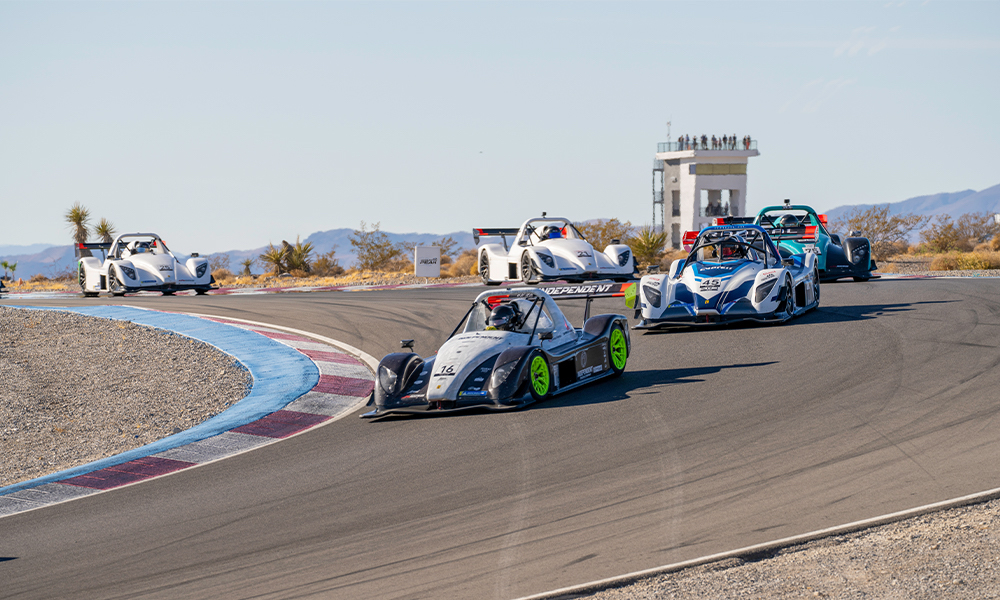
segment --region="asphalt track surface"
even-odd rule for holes
[[[351,417],[243,455],[115,491],[0,519],[0,598],[514,598],[782,538],[997,487],[1000,480],[1000,279],[939,279],[823,284],[821,308],[786,325],[633,334],[633,351],[624,376],[540,403],[520,412],[366,421]],[[399,338],[415,338],[418,351],[429,355],[446,337],[480,288],[246,296],[125,298],[126,304],[255,320],[302,329],[349,343],[377,357],[397,349]],[[103,299],[18,302],[39,305],[113,303]],[[583,303],[565,302],[570,320],[579,321]],[[594,312],[618,310],[618,301],[601,301]]]

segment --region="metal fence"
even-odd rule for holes
[[[662,142],[657,144],[657,152],[670,152],[692,150],[703,150],[740,151],[757,150],[757,140],[738,140],[734,143],[728,142],[724,144],[718,138],[715,146],[709,138],[703,144],[700,139],[697,140],[693,139],[689,142]]]

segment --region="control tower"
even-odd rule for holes
[[[729,140],[725,143],[692,138],[690,142],[666,142],[658,144],[653,165],[653,225],[655,230],[667,232],[667,248],[680,248],[684,231],[696,231],[712,223],[713,218],[721,216],[745,216],[747,165],[750,157],[758,156],[757,141],[744,139],[734,143]]]

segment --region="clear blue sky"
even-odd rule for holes
[[[748,166],[749,209],[787,197],[825,209],[844,204],[898,201],[917,195],[1000,184],[1000,2],[364,2],[0,2],[0,245],[69,241],[62,214],[76,200],[124,230],[155,230],[182,253],[250,248],[318,231],[379,221],[385,231],[444,233],[479,226],[514,226],[542,210],[580,220],[613,216],[639,224],[651,221],[651,165],[657,142],[666,141],[668,119],[673,133],[753,135],[762,153]]]

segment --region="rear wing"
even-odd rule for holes
[[[713,220],[714,225],[718,226],[725,225],[739,225],[754,224],[756,217],[740,217],[730,216],[728,217],[718,217]]]
[[[595,298],[615,298],[620,297],[625,299],[626,305],[630,308],[634,308],[636,304],[638,281],[617,283],[611,282],[598,282],[581,284],[559,285],[547,286],[543,285],[537,286],[554,299],[587,299],[584,317],[584,322],[589,318],[591,301]]]
[[[815,242],[817,238],[817,231],[818,227],[814,225],[808,225],[806,226],[777,228],[765,229],[773,241]]]
[[[503,238],[504,247],[507,247],[506,236],[516,236],[519,231],[519,228],[473,228],[473,234],[474,242],[477,246],[480,241],[480,237],[484,237],[499,236]]]
[[[75,246],[75,255],[77,258],[88,257],[92,256],[92,250],[101,250],[106,253],[110,248],[113,242],[102,242],[88,243],[84,243],[77,243]]]

